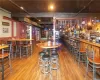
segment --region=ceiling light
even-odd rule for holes
[[[25,9],[23,7],[19,7],[23,10]]]
[[[39,21],[40,22],[41,22],[40,18]]]
[[[53,4],[52,6],[51,4],[50,9],[53,10],[54,8]]]
[[[54,5],[52,4],[50,4],[48,8],[50,9],[48,10],[54,10]]]
[[[88,22],[88,25],[91,26],[92,25],[91,22]]]

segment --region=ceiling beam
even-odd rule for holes
[[[38,24],[46,24],[50,25],[54,23],[52,22],[41,22]]]
[[[57,13],[46,12],[42,12],[40,13],[29,13],[30,15],[25,14],[27,13],[14,13],[13,12],[12,17],[54,17],[55,16],[57,18],[74,18],[87,17],[100,17],[100,13],[80,13],[79,15],[75,16],[77,13],[63,13],[55,12]]]

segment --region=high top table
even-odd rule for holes
[[[19,42],[19,43],[26,41],[28,42],[28,41],[31,41],[35,39],[9,39],[8,41],[10,41],[12,45],[12,42]],[[21,58],[21,46],[20,46],[20,58]],[[31,54],[32,54],[32,43],[30,43],[31,44]],[[16,50],[17,50],[17,46],[16,46]],[[16,44],[17,45],[17,44]]]
[[[56,48],[60,47],[62,45],[60,43],[53,45],[52,42],[49,46],[48,43],[49,42],[45,42],[43,43],[37,43],[36,45],[41,48],[43,49],[47,49]]]
[[[47,42],[43,42],[45,43],[39,43],[36,45],[42,48],[57,48],[61,46],[61,44],[60,43],[53,45],[52,42],[49,46]]]
[[[51,43],[50,45],[48,45],[48,42],[44,42],[44,43],[37,43],[36,45],[39,47],[43,49],[47,49],[48,51],[45,53],[50,55],[50,59],[51,59],[51,56],[52,54],[50,49],[52,49],[52,48],[57,48],[61,46],[61,44],[60,43],[57,43],[57,44],[53,45],[53,43]],[[43,64],[45,64],[48,65],[48,68],[47,68],[49,71],[47,71],[46,73],[49,73],[50,70],[50,67],[49,66],[51,65],[51,62],[50,62],[50,65],[49,64],[46,64],[46,63],[49,63],[49,61],[51,61],[51,60],[48,61],[45,63],[45,60],[43,61]],[[45,68],[44,66],[43,68]],[[48,57],[47,57],[48,58]],[[45,66],[45,65],[44,65]]]

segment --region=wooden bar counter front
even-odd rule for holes
[[[91,46],[93,49],[95,53],[95,57],[99,57],[100,59],[100,44],[98,43],[91,42],[87,40],[79,39],[80,41],[80,49],[82,50],[86,50],[87,46]]]

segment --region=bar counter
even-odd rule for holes
[[[73,39],[71,40],[76,40],[80,41],[80,50],[82,51],[86,51],[87,46],[91,46],[93,49],[95,53],[95,57],[99,57],[100,59],[100,44],[98,43],[87,40],[79,38],[70,38],[72,37],[68,38],[70,37],[66,37],[62,40],[65,42],[68,40]]]
[[[89,45],[94,49],[95,55],[96,57],[100,57],[100,44],[99,43],[91,42],[87,40],[82,39],[78,39],[80,40],[80,48],[81,50],[85,50],[88,45]]]

